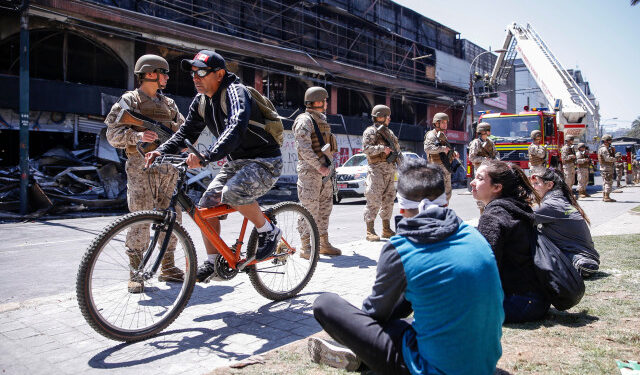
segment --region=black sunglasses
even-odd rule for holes
[[[197,70],[192,70],[191,69],[190,74],[192,78],[194,78],[196,74],[199,78],[204,78],[205,76],[209,74],[217,71],[221,69],[199,69]]]

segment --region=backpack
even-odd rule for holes
[[[258,105],[264,119],[264,124],[250,119],[248,124],[261,128],[270,134],[278,144],[280,146],[282,146],[284,139],[284,128],[282,118],[278,114],[272,102],[253,87],[245,86],[249,92],[253,100],[253,103]],[[225,116],[227,115],[226,95],[227,89],[225,86],[220,95],[220,105]],[[205,115],[206,100],[206,96],[201,94],[198,109],[198,113],[203,119]]]
[[[578,271],[560,249],[545,235],[535,227],[532,248],[535,272],[538,280],[543,287],[545,295],[556,309],[561,310],[566,310],[578,304],[583,296],[585,291],[585,285],[581,276]]]

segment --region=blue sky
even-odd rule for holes
[[[418,12],[459,32],[461,36],[485,48],[499,49],[504,41],[506,25],[515,22],[524,25],[529,22],[544,40],[566,69],[576,68],[580,69],[600,103],[600,113],[603,120],[615,117],[619,120],[602,121],[612,127],[628,127],[633,120],[640,116],[640,5],[631,8],[629,0],[538,0],[534,2],[517,0],[474,1],[470,0],[395,0],[395,2]]]

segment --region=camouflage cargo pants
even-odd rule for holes
[[[394,202],[396,195],[396,190],[394,182],[396,169],[394,164],[382,162],[377,164],[369,165],[367,177],[365,183],[365,191],[366,205],[364,211],[364,218],[365,222],[375,221],[376,216],[379,214],[382,220],[390,220],[392,216]]]
[[[589,169],[587,168],[578,168],[577,175],[578,173],[578,187],[579,191],[581,191],[586,192],[587,184],[588,186],[589,173]]]
[[[167,165],[162,165],[153,169],[143,170],[144,160],[141,156],[135,154],[129,156],[125,167],[127,175],[127,199],[130,212],[158,209],[164,209],[168,207],[172,195],[176,186],[178,175],[177,171],[173,166]],[[125,244],[127,248],[138,252],[146,250],[149,245],[150,233],[149,234],[150,224],[143,224],[132,227],[127,234]],[[173,235],[169,243],[168,251],[174,250],[176,245],[177,239]],[[181,223],[181,208],[176,205],[176,210],[177,214],[176,221]],[[158,243],[162,243],[165,235],[160,235]]]
[[[613,168],[603,168],[601,169],[601,173],[603,180],[603,192],[606,193],[611,193],[613,186]]]
[[[563,169],[565,180],[565,182],[570,189],[573,185],[574,185],[576,176],[576,169],[574,164],[565,164],[564,166],[563,164]]]
[[[328,224],[333,205],[333,187],[330,178],[323,182],[322,177],[315,169],[310,168],[308,169],[298,169],[298,175],[297,188],[299,201],[312,215],[317,225],[320,237],[328,235]],[[301,235],[305,235],[306,229],[299,225],[299,230]]]

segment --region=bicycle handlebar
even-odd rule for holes
[[[200,161],[200,162],[203,167],[207,165],[209,162],[193,145],[188,139],[185,139],[184,142],[187,147],[190,151],[192,153],[196,155]]]

